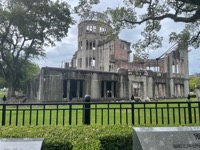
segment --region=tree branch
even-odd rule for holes
[[[200,36],[200,30],[197,35],[195,37],[191,38],[192,39],[188,42],[194,43]]]
[[[176,0],[182,2],[189,4],[196,5],[200,6],[200,0]]]
[[[126,19],[123,19],[123,21],[133,24],[142,24],[142,23],[147,21],[150,20],[155,20],[159,21],[165,19],[165,18],[169,18],[175,21],[176,22],[183,22],[187,23],[194,22],[199,19],[200,19],[200,10],[197,10],[195,14],[192,16],[188,18],[182,17],[178,17],[174,14],[167,14],[160,16],[156,17],[152,17],[152,16],[146,18],[140,21],[130,21]]]

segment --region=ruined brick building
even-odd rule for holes
[[[91,98],[95,100],[106,99],[129,99],[132,95],[140,97],[159,98],[186,97],[189,91],[188,53],[187,48],[181,50],[177,48],[178,43],[174,45],[162,55],[155,59],[142,59],[130,61],[131,50],[130,49],[131,43],[120,39],[117,37],[114,38],[109,35],[112,29],[107,19],[98,13],[93,13],[86,18],[82,19],[78,26],[78,49],[73,56],[70,67],[66,62],[66,68],[56,68],[46,67],[42,68],[40,73],[36,78],[32,80],[28,88],[28,95],[32,97],[36,98],[40,101],[64,101],[72,98],[81,100],[87,94],[91,95]]]

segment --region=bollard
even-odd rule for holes
[[[85,95],[84,102],[85,102],[87,103],[83,105],[83,124],[90,125],[90,105],[91,97],[89,95]]]

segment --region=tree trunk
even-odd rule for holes
[[[14,82],[13,84],[11,80],[11,83],[9,83],[8,92],[7,93],[7,97],[8,99],[12,97],[15,97],[15,90],[16,90]]]

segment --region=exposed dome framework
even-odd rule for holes
[[[90,20],[103,22],[107,24],[110,24],[111,21],[109,20],[108,16],[104,14],[99,12],[92,11],[87,14],[89,15],[85,15],[81,17],[80,22],[83,22],[87,20]]]

